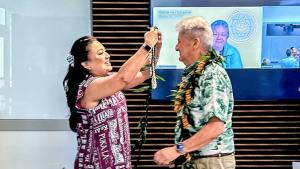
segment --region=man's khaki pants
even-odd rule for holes
[[[194,169],[235,169],[236,165],[235,158],[234,154],[230,155],[221,157],[217,157],[199,158],[192,161],[192,165]],[[182,169],[185,169],[183,166]]]

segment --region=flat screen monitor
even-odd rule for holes
[[[300,83],[299,79],[300,39],[300,1],[282,1],[278,0],[260,1],[252,1],[234,0],[224,1],[213,0],[209,1],[181,0],[169,1],[151,0],[151,25],[156,26],[162,31],[164,40],[160,59],[157,64],[156,72],[168,80],[164,82],[159,82],[159,89],[153,90],[152,98],[155,100],[170,100],[166,96],[170,94],[170,90],[175,89],[175,84],[180,82],[182,71],[186,66],[178,60],[179,52],[174,50],[177,43],[178,32],[175,28],[176,24],[184,18],[194,16],[202,16],[211,26],[214,34],[218,34],[217,28],[223,26],[227,30],[228,35],[222,38],[221,36],[215,39],[213,46],[217,49],[219,41],[223,40],[223,55],[234,56],[235,60],[229,60],[229,57],[224,59],[228,62],[222,65],[227,71],[231,79],[236,100],[270,100],[293,99],[300,99],[299,87]]]

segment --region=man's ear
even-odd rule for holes
[[[193,41],[193,46],[194,50],[196,50],[200,48],[201,46],[201,42],[200,38],[194,38]]]

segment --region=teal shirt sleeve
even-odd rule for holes
[[[226,68],[243,68],[243,66],[240,54],[238,50],[236,49],[238,48],[236,48],[231,45],[227,43],[224,46],[224,51],[223,55],[226,56],[224,59],[227,63],[223,62],[223,67]]]

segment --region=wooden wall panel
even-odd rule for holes
[[[299,100],[284,100],[280,101],[236,101],[235,104],[233,118],[233,128],[235,135],[235,140],[237,167],[238,169],[247,168],[254,168],[259,169],[268,168],[291,169],[293,160],[300,162],[300,117]],[[150,0],[111,0],[109,1],[97,0],[92,1],[93,34],[106,48],[111,57],[111,62],[116,72],[120,67],[128,58],[134,54],[143,43],[143,36],[146,31],[150,23],[150,12],[149,8],[150,4]],[[159,149],[174,145],[174,128],[176,115],[170,102],[166,101],[162,102],[152,101],[149,110],[147,142],[141,150],[141,157],[137,167],[142,168],[163,168],[154,164],[153,159],[153,154]],[[133,93],[132,90],[125,90],[128,106],[128,110],[130,125],[131,136],[133,145],[138,140],[139,136],[138,122],[145,113],[145,108],[143,105],[147,95],[146,93]],[[133,164],[137,161],[138,157],[137,151],[131,155]],[[147,81],[140,86],[149,84]]]

